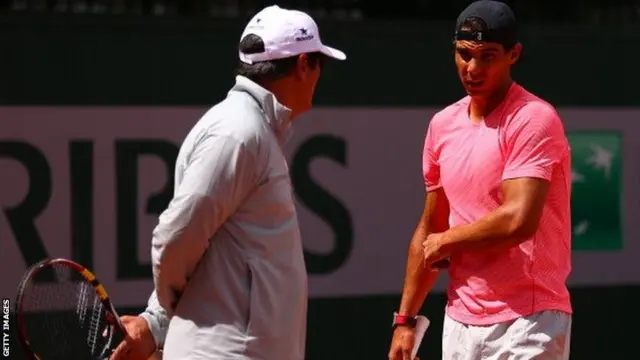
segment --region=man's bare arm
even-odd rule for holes
[[[548,180],[533,178],[518,178],[502,181],[503,204],[496,209],[477,221],[469,224],[452,228],[442,234],[442,250],[446,253],[482,248],[516,244],[532,236],[537,230],[544,207],[549,185]]]
[[[431,268],[424,266],[424,257],[422,244],[426,239],[428,234],[434,232],[443,232],[448,229],[449,203],[442,188],[429,192],[426,196],[424,209],[409,246],[406,273],[399,313],[403,315],[415,316],[418,312],[431,288],[435,282],[439,273]]]

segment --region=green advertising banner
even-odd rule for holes
[[[578,251],[591,250],[622,250],[623,246],[622,223],[622,198],[623,194],[622,181],[621,132],[604,131],[576,131],[568,133],[568,137],[572,151],[572,203],[573,249]]]

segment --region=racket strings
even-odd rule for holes
[[[97,345],[98,346],[101,338],[98,335],[102,326],[101,325],[103,322],[102,309],[103,311],[102,305],[98,298],[99,297],[94,297],[92,309],[92,316],[91,316],[87,342],[91,349],[92,353],[98,351]]]
[[[53,264],[44,268],[25,284],[21,303],[24,327],[32,350],[45,360],[70,359],[98,359],[106,357],[105,353],[110,344],[112,332],[104,316],[104,307],[93,288],[84,278],[73,269],[63,264]],[[54,283],[50,281],[45,282],[44,279],[55,279]]]

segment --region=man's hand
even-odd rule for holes
[[[425,266],[431,268],[433,264],[450,256],[443,248],[445,241],[443,233],[433,233],[428,235],[426,240],[423,243],[424,262]]]
[[[147,321],[143,318],[138,316],[122,316],[121,320],[128,335],[116,349],[110,358],[110,360],[147,360],[152,356],[156,349],[156,345]]]
[[[394,331],[392,340],[391,347],[388,357],[389,360],[419,360],[419,358],[411,359],[411,355],[415,342],[415,329],[404,326],[398,326]]]

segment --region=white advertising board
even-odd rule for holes
[[[150,278],[141,276],[149,259],[150,235],[157,219],[158,197],[170,180],[173,172],[158,155],[144,155],[145,151],[172,153],[206,108],[174,107],[0,107],[0,294],[12,297],[26,266],[23,255],[38,256],[32,239],[39,239],[50,257],[72,257],[74,249],[90,259],[91,266],[119,306],[138,306],[144,304],[152,287]],[[298,210],[305,248],[310,254],[327,255],[311,266],[310,291],[312,297],[332,297],[389,294],[398,294],[402,285],[407,244],[422,208],[424,192],[421,176],[421,153],[424,134],[435,108],[413,109],[322,108],[311,111],[294,124],[294,134],[286,148],[297,188],[306,193],[298,195]],[[634,254],[640,254],[640,227],[634,217],[640,213],[640,156],[640,109],[567,109],[559,109],[569,132],[594,131],[577,140],[592,149],[601,131],[613,132],[614,138],[609,160],[619,162],[613,168],[619,176],[619,188],[613,192],[619,199],[621,249],[606,245],[617,241],[605,239],[601,250],[575,251],[571,285],[607,285],[640,283],[640,272]],[[580,221],[578,235],[583,235],[594,221]],[[340,254],[336,254],[336,233],[340,233]],[[444,278],[437,285],[438,292],[444,289]],[[118,260],[130,263],[118,268]]]

